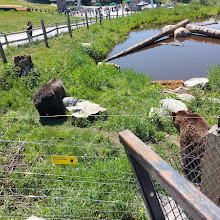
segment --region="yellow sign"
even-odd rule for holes
[[[76,165],[77,163],[77,158],[74,156],[51,156],[52,165],[53,164],[71,164]]]

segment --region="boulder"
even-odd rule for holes
[[[31,56],[29,55],[22,55],[20,56],[15,56],[14,58],[14,62],[15,66],[17,66],[21,68],[20,77],[27,76],[29,71],[30,71],[30,69],[34,67],[33,63],[31,59]]]
[[[174,31],[174,37],[178,38],[179,37],[187,37],[191,35],[191,32],[188,30],[182,27],[179,28]]]
[[[116,64],[112,63],[99,62],[98,64],[98,68],[99,67],[103,65],[108,66],[113,66],[117,68],[118,69],[120,69],[120,66]]]
[[[63,103],[66,109],[71,112],[71,115],[77,118],[86,118],[92,115],[94,115],[100,112],[103,112],[107,110],[108,109],[104,108],[97,104],[89,102],[90,101],[74,98],[76,97],[68,97],[63,99]]]
[[[203,89],[204,88],[205,88],[209,81],[208,78],[193,78],[184,82],[185,87],[190,88],[196,86],[198,86]]]
[[[182,102],[181,101],[169,98],[161,100],[161,103],[163,108],[168,110],[172,112],[177,112],[183,110],[187,111],[188,109],[186,105]]]
[[[182,101],[189,102],[193,99],[195,98],[195,97],[189,94],[177,94],[177,97]]]
[[[160,108],[152,107],[150,110],[149,114],[149,118],[151,118],[155,116],[158,116],[163,117],[168,115],[168,112],[163,109],[165,108]]]

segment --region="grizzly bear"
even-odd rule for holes
[[[65,113],[65,109],[63,104],[62,99],[67,96],[67,94],[62,82],[59,78],[54,78],[47,83],[38,88],[35,93],[34,98],[34,104],[38,111],[40,116],[64,115]]]
[[[174,125],[180,133],[180,153],[182,158],[183,166],[183,171],[185,175],[191,182],[199,184],[201,181],[202,163],[203,155],[205,150],[206,138],[201,138],[207,135],[209,130],[211,127],[209,123],[203,117],[198,114],[192,113],[189,111],[179,111],[176,113],[172,111],[172,119]]]

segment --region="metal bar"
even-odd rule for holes
[[[128,130],[120,132],[119,136],[121,143],[125,146],[126,150],[144,167],[160,184],[177,202],[192,218],[196,220],[205,219],[219,219],[220,213],[220,208],[218,207],[201,192],[192,184],[181,175],[169,165],[143,142],[139,139],[131,132]]]
[[[54,23],[56,24],[57,36],[59,35],[58,27],[58,23]]]
[[[128,152],[126,152],[131,165],[139,183],[141,191],[141,195],[144,201],[146,207],[151,217],[151,219],[158,220],[158,219],[163,220],[165,220],[165,218],[158,199],[155,192],[154,187],[148,174],[148,173],[138,161]]]

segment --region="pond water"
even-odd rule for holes
[[[213,64],[220,64],[220,39],[208,38],[208,37],[192,35],[190,38],[181,38],[182,42],[173,40],[175,38],[168,38],[164,41],[160,42],[167,43],[178,43],[184,45],[182,46],[163,45],[156,44],[146,47],[134,53],[109,61],[111,62],[120,65],[122,69],[127,68],[131,68],[140,73],[150,75],[151,80],[187,80],[196,77],[207,77],[207,71]],[[143,29],[145,30],[131,32],[127,40],[120,44],[116,45],[108,57],[110,57],[142,41],[159,33],[164,26],[154,26],[153,28]],[[208,20],[201,20],[193,23],[198,25],[216,22],[219,23],[205,26],[207,28],[220,29],[220,21],[212,18]]]

